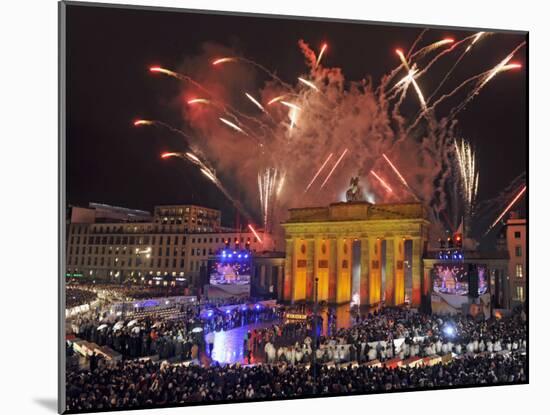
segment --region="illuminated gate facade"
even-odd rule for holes
[[[360,263],[359,287],[360,305],[376,305],[385,297],[385,305],[399,305],[405,303],[405,266],[411,266],[412,291],[410,300],[413,307],[420,306],[424,282],[422,278],[422,256],[428,236],[429,223],[423,205],[416,203],[382,204],[373,205],[367,202],[334,203],[326,207],[290,209],[288,221],[284,223],[286,246],[285,273],[282,299],[292,303],[300,301],[312,302],[314,298],[314,278],[318,278],[318,300],[336,304],[350,303],[352,296],[352,262]],[[405,244],[407,240],[412,240],[412,263],[405,264]],[[353,243],[360,243],[360,258],[352,258]],[[381,283],[384,269],[385,284]]]

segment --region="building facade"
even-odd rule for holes
[[[354,295],[359,295],[360,305],[375,305],[384,301],[386,305],[397,305],[405,303],[405,264],[411,267],[411,291],[410,302],[413,307],[420,307],[423,294],[427,295],[430,281],[424,281],[422,270],[422,257],[428,238],[429,221],[422,205],[417,203],[380,204],[376,205],[366,202],[334,203],[326,207],[291,209],[289,220],[284,224],[286,244],[286,259],[283,292],[283,299],[289,302],[314,301],[314,279],[318,279],[318,300],[336,304],[349,303]],[[411,247],[409,259],[405,255],[405,244]]]
[[[184,233],[191,232],[219,232],[221,229],[221,213],[219,210],[193,205],[163,205],[154,207],[154,219],[155,223],[163,225],[173,225],[180,227],[177,229],[182,229]]]
[[[482,266],[485,270],[488,286],[488,295],[489,299],[487,306],[494,309],[509,308],[510,304],[510,298],[508,284],[507,285],[509,260],[508,253],[504,251],[485,252],[469,250],[460,250],[461,254],[461,259],[441,259],[438,255],[438,251],[434,251],[426,252],[423,259],[423,265],[424,279],[433,282],[433,274],[435,266],[439,264],[456,265],[461,265],[467,270],[472,266]],[[445,303],[444,297],[436,294],[431,296],[431,310],[437,313],[444,314],[453,313],[458,310],[453,311],[453,304]],[[454,307],[462,302],[467,304],[480,301],[473,299],[467,295],[463,295],[461,301],[455,301]],[[431,283],[427,288],[432,295],[433,284]],[[460,299],[461,295],[454,298]],[[478,279],[480,274],[476,274]]]
[[[73,211],[67,236],[66,271],[67,277],[84,277],[99,280],[122,282],[129,279],[137,281],[167,276],[186,280],[192,287],[198,280],[201,267],[206,265],[209,256],[224,247],[233,248],[245,247],[254,252],[268,249],[269,237],[261,232],[256,235],[249,231],[243,232],[237,230],[227,231],[220,226],[220,211],[189,205],[175,205],[173,206],[156,206],[153,215],[149,221],[133,221],[134,216],[124,216],[102,214],[100,219],[96,217],[89,207],[84,215],[80,207]]]
[[[285,259],[285,252],[266,252],[253,255],[251,273],[251,296],[261,298],[271,298],[280,300],[284,300],[283,293],[283,287]]]
[[[522,219],[511,217],[506,223],[506,242],[510,260],[508,273],[509,277],[509,289],[511,302],[524,302],[526,297],[527,263],[526,251],[527,233],[526,219]]]

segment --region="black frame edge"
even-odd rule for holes
[[[57,411],[61,414],[66,412],[66,365],[65,342],[65,282],[64,275],[65,261],[66,217],[65,171],[66,151],[66,132],[65,128],[66,112],[66,2],[61,0],[58,4],[58,187],[58,270],[57,274],[58,292],[58,378]]]

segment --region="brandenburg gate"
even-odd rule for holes
[[[412,261],[411,268],[412,282],[411,303],[412,307],[419,307],[423,290],[425,290],[421,263],[429,225],[424,207],[419,203],[373,204],[366,202],[345,202],[332,204],[327,207],[289,209],[289,219],[284,223],[286,248],[285,273],[283,288],[283,300],[293,303],[300,301],[310,302],[314,300],[314,278],[318,277],[318,300],[334,304],[349,303],[352,299],[352,264],[360,264],[359,280],[360,305],[376,305],[384,298],[386,305],[399,305],[405,303],[405,241],[412,240]],[[381,278],[384,267],[385,285]]]

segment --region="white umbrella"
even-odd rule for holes
[[[141,328],[138,326],[137,326],[133,328],[132,331],[134,333],[139,333]]]
[[[193,328],[191,332],[194,333],[198,333],[203,331],[203,328],[199,327],[194,327],[196,328]]]
[[[116,323],[113,328],[114,330],[118,330],[122,328],[124,326],[124,322],[120,321]]]
[[[130,327],[131,327],[137,323],[137,319],[133,319],[135,320],[130,320],[132,321],[128,322],[127,326]]]
[[[96,330],[102,330],[106,328],[107,326],[107,324],[102,324],[96,328],[98,329]]]

